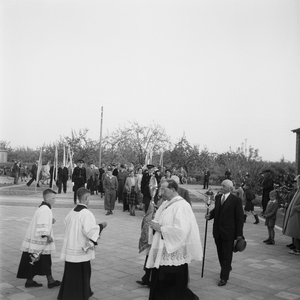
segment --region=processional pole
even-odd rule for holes
[[[202,267],[201,278],[203,278],[204,270],[205,257],[206,249],[207,230],[208,225],[208,221],[206,218],[205,232],[204,239],[203,254]],[[209,213],[209,209],[211,202],[211,197],[213,197],[213,192],[210,190],[205,193],[208,197],[206,204],[207,211],[206,212],[207,216]]]
[[[101,106],[101,113],[100,128],[100,135],[99,150],[99,168],[101,167],[101,163],[102,149],[102,132],[103,116],[103,106]]]

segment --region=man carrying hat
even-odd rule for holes
[[[86,170],[83,166],[84,162],[82,159],[79,159],[77,165],[74,169],[73,173],[72,174],[73,189],[74,195],[74,204],[78,203],[77,202],[77,190],[82,187],[85,187],[85,185],[87,181],[86,174]]]
[[[212,211],[204,216],[208,220],[214,219],[213,230],[213,237],[214,237],[218,255],[219,262],[221,267],[219,286],[225,286],[229,278],[229,274],[232,269],[231,265],[233,254],[234,241],[237,240],[243,239],[244,214],[241,199],[230,192],[233,190],[233,182],[227,179],[222,182],[221,193],[215,197],[215,206]]]

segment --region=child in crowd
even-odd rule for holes
[[[264,241],[266,244],[270,245],[274,245],[275,243],[274,236],[275,238],[275,233],[274,229],[276,221],[277,211],[279,207],[278,204],[277,196],[276,191],[273,190],[269,193],[270,199],[268,203],[264,214],[265,220],[265,224],[268,228],[268,231],[269,235],[268,239]]]
[[[257,215],[254,211],[254,203],[253,203],[256,197],[254,193],[249,184],[245,184],[244,187],[245,209],[244,207],[244,211],[245,213],[244,216],[245,222],[246,224],[246,219],[248,215],[252,214],[254,216],[255,220],[256,221],[252,224],[257,224],[259,223],[259,219]]]

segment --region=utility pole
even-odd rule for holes
[[[102,132],[103,116],[103,106],[101,106],[101,113],[100,128],[100,135],[99,150],[99,170],[101,167],[101,163],[102,147]]]

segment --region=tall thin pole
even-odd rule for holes
[[[101,163],[102,149],[102,132],[103,116],[103,105],[101,108],[101,113],[100,128],[100,135],[99,150],[99,168],[101,167]]]
[[[205,230],[204,240],[203,251],[202,269],[201,274],[201,278],[203,278],[204,270],[205,257],[206,251],[206,243],[207,235],[208,219],[206,219]],[[206,215],[209,215],[209,209],[211,202],[211,198],[213,194],[210,190],[206,192],[207,197],[208,196],[206,204],[207,212],[206,210]]]

